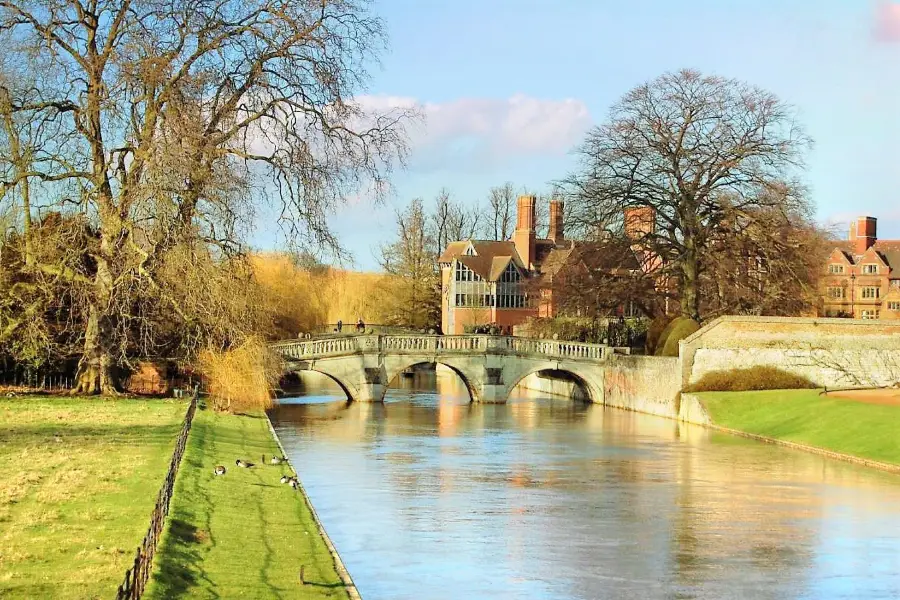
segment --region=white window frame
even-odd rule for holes
[[[829,274],[844,274],[845,269],[843,264],[829,264]]]
[[[861,311],[861,319],[866,320],[879,320],[879,310],[875,309],[866,309]]]
[[[894,311],[900,311],[900,301],[891,301],[887,302],[887,310]]]
[[[863,264],[862,267],[862,274],[869,275],[873,275],[878,274],[879,268],[877,264]]]
[[[846,289],[842,286],[828,286],[826,290],[826,295],[828,299],[833,300],[842,300],[846,298]]]

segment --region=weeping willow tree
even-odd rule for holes
[[[347,194],[365,185],[379,191],[404,152],[404,122],[412,116],[408,111],[368,113],[353,98],[364,90],[369,70],[385,42],[381,24],[364,0],[202,0],[188,3],[162,0],[0,0],[0,32],[9,65],[24,65],[4,81],[0,112],[9,116],[5,139],[6,167],[1,192],[18,203],[26,220],[35,201],[53,204],[60,212],[84,215],[96,240],[85,252],[90,264],[82,271],[59,269],[58,264],[42,264],[24,247],[28,273],[51,272],[82,286],[76,323],[81,348],[76,392],[111,394],[117,391],[116,368],[132,356],[172,351],[189,352],[211,343],[227,346],[246,329],[260,325],[251,301],[236,300],[248,277],[243,258],[246,237],[255,218],[275,219],[298,247],[338,246],[327,226],[327,215]],[[46,123],[40,132],[24,127],[25,123]],[[8,83],[29,76],[27,86]],[[25,227],[25,241],[35,235]]]

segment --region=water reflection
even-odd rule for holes
[[[474,405],[455,377],[430,376],[399,380],[384,404],[347,404],[335,389],[307,381],[306,396],[282,404],[274,413],[276,428],[326,526],[366,600],[391,599],[562,598],[894,598],[900,596],[900,478],[655,418],[562,400],[516,396],[506,405]]]

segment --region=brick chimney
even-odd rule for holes
[[[549,209],[549,238],[558,245],[565,241],[564,222],[563,223],[564,204],[562,200],[556,199],[551,199]]]
[[[649,234],[654,233],[656,228],[656,218],[655,209],[649,206],[628,208],[624,210],[624,227],[626,236],[633,241],[638,240]]]
[[[525,195],[518,197],[517,204],[517,223],[513,238],[515,248],[526,268],[531,269],[531,264],[535,257],[535,196]]]
[[[850,232],[849,239],[852,243],[853,251],[854,255],[861,255],[877,241],[877,219],[873,217],[861,216],[855,222],[850,224]]]

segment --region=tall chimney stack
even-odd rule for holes
[[[549,219],[549,237],[557,246],[565,241],[565,236],[563,216],[564,212],[564,204],[562,200],[554,198],[550,200]]]
[[[861,255],[877,241],[877,219],[873,217],[862,216],[857,219],[856,224],[851,224],[850,239],[853,243],[853,250],[855,255]]]
[[[535,257],[535,196],[524,195],[518,197],[517,204],[517,223],[513,238],[514,244],[518,254],[527,269],[531,269],[531,264]]]
[[[656,212],[654,208],[650,206],[643,206],[641,207],[633,207],[624,209],[624,226],[626,237],[633,241],[638,241],[656,231]]]

